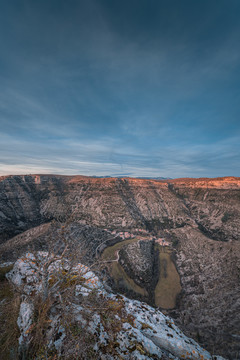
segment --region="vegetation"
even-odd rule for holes
[[[14,292],[13,288],[7,280],[5,276],[12,268],[12,266],[0,267],[0,360],[14,360],[17,358],[18,346],[18,339],[20,335],[19,330],[17,324],[17,320],[19,312],[20,302],[20,295]]]
[[[230,213],[226,212],[225,212],[221,220],[222,220],[223,223],[225,223],[230,219],[232,215]]]
[[[177,296],[181,290],[180,279],[179,275],[173,262],[171,256],[171,250],[167,249],[166,247],[162,247],[158,245],[159,249],[160,270],[159,279],[155,289],[155,304],[161,308],[168,309],[174,308],[176,305],[176,300]]]
[[[167,248],[168,247],[163,247],[157,244],[159,251],[160,273],[158,281],[156,285],[154,293],[155,301],[155,305],[165,309],[170,309],[174,308],[176,304],[176,300],[177,296],[181,290],[180,279],[179,275],[173,262],[171,257],[172,251]],[[125,288],[133,291],[138,294],[143,296],[147,296],[147,291],[136,284],[126,273],[122,267],[118,262],[114,261],[109,264],[110,273],[116,284]],[[102,255],[102,260],[116,260],[116,252],[122,248],[126,244],[132,243],[138,241],[138,238],[123,241],[105,249]],[[173,245],[177,246],[178,241],[176,238],[176,244]]]
[[[66,241],[64,225],[59,234],[61,240],[58,250],[50,241],[48,255],[40,254],[32,250],[33,257],[24,259],[29,263],[32,270],[37,276],[41,285],[41,292],[32,291],[29,295],[24,292],[24,288],[21,289],[26,301],[32,304],[34,311],[31,324],[25,333],[27,340],[19,347],[18,341],[20,334],[17,324],[19,314],[21,299],[13,290],[5,277],[6,272],[11,271],[11,266],[0,270],[0,297],[1,305],[0,309],[2,316],[0,324],[1,328],[0,333],[1,360],[11,360],[15,359],[28,360],[32,359],[43,360],[97,359],[99,354],[93,349],[99,336],[98,331],[93,334],[86,329],[96,313],[100,316],[101,324],[108,335],[108,343],[101,347],[101,352],[116,355],[117,339],[118,334],[125,322],[133,322],[131,316],[125,313],[124,307],[120,295],[118,301],[101,298],[92,287],[87,285],[94,282],[94,277],[87,280],[83,276],[90,270],[83,266],[80,271],[74,272],[75,267],[85,255],[80,246],[76,252],[71,252],[71,240]],[[76,285],[84,286],[89,292],[88,296],[75,296]],[[73,310],[76,305],[81,307],[82,321],[76,321]],[[61,338],[63,346],[60,354],[53,343]],[[93,270],[100,270],[101,262],[92,265]],[[54,268],[56,261],[59,265]]]
[[[120,250],[123,246],[138,241],[138,238],[134,238],[132,239],[124,240],[115,244],[115,245],[107,247],[103,252],[102,256],[102,260],[112,260],[116,259],[116,251]]]
[[[147,296],[147,291],[143,288],[137,285],[134,281],[134,280],[129,277],[120,264],[116,261],[112,261],[112,260],[116,260],[116,256],[117,252],[118,251],[125,245],[132,243],[133,243],[139,240],[138,238],[133,238],[135,239],[130,239],[122,241],[112,246],[105,249],[102,255],[102,260],[105,261],[111,260],[112,262],[109,263],[110,273],[116,284],[118,284],[120,288],[121,287],[134,292],[143,296]]]
[[[115,282],[120,284],[123,287],[129,290],[131,290],[138,294],[145,296],[147,296],[147,291],[143,288],[139,286],[135,283],[133,279],[132,279],[127,275],[125,271],[122,267],[118,262],[114,262],[111,266],[111,275],[115,281]]]
[[[6,276],[5,276],[13,267],[13,265],[6,265],[8,266],[0,267],[0,282],[3,283],[6,281]]]
[[[49,294],[45,302],[41,294],[33,296],[34,312],[33,322],[28,331],[28,334],[31,340],[29,345],[26,349],[23,348],[20,355],[22,359],[31,360],[29,359],[46,360],[55,360],[59,359],[63,360],[78,359],[93,359],[97,358],[96,354],[93,349],[93,347],[96,341],[96,336],[89,333],[80,323],[76,321],[73,315],[73,310],[71,301],[74,299],[74,289],[76,284],[69,285],[66,279],[66,285],[65,292],[62,287],[61,296],[61,301],[59,301],[51,294]],[[83,301],[82,305],[86,311],[83,315],[85,321],[89,321],[91,313],[96,310],[91,311],[91,307],[95,310],[95,307],[101,307],[102,305],[96,295],[91,294],[87,301]],[[49,346],[52,339],[53,342],[59,340],[62,336],[64,332],[63,345],[64,346],[60,354],[54,345]],[[57,309],[58,316],[54,319],[54,313]],[[58,319],[55,329],[52,322],[57,320]]]

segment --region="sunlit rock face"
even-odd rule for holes
[[[169,182],[169,187],[173,193],[183,200],[191,216],[195,221],[199,229],[202,233],[215,240],[221,241],[239,240],[240,236],[239,235],[240,225],[239,221],[240,203],[240,182],[239,178],[231,178],[208,179],[204,180],[204,179],[177,180]]]
[[[104,178],[100,179],[80,176],[71,177],[47,175],[13,176],[0,178],[0,235],[2,258],[5,262],[15,251],[17,256],[28,249],[28,244],[32,242],[40,250],[50,236],[55,237],[57,233],[51,220],[56,219],[63,222],[68,219],[77,224],[71,232],[74,238],[84,244],[89,256],[93,258],[100,243],[105,247],[108,232],[102,229],[131,232],[135,228],[148,229],[149,235],[162,237],[175,246],[175,263],[181,279],[182,290],[175,309],[171,312],[182,329],[189,335],[200,341],[210,351],[216,349],[230,359],[234,359],[239,351],[239,343],[240,323],[237,316],[240,312],[239,264],[240,202],[240,179],[232,177],[213,179],[185,179],[156,181],[152,180]],[[137,279],[138,275],[137,264],[141,257],[140,252],[133,269]]]
[[[71,298],[71,303],[68,302],[68,308],[71,308],[75,326],[84,327],[85,331],[95,335],[95,343],[92,344],[96,359],[170,359],[215,360],[224,358],[211,355],[193,340],[185,336],[174,323],[174,321],[157,310],[144,303],[111,293],[105,290],[103,285],[93,272],[85,266],[80,264],[71,267],[68,260],[60,261],[52,262],[48,270],[48,281],[50,286],[52,278],[63,271],[69,271],[69,276],[74,276],[75,281],[75,291]],[[34,255],[29,253],[15,263],[12,271],[7,275],[9,280],[15,284],[24,295],[20,308],[18,323],[21,335],[19,341],[20,348],[27,348],[31,341],[31,330],[34,326],[34,297],[42,292],[41,273],[45,263],[51,258],[50,254],[41,252]],[[59,354],[64,352],[65,346],[71,354],[74,349],[68,349],[68,337],[67,332],[60,320],[60,305],[56,305],[58,299],[64,291],[60,285],[54,289],[56,299],[49,311],[51,318],[48,329],[47,340],[47,346],[55,349]],[[97,309],[92,313],[87,315],[91,319],[86,323],[84,316],[92,304],[91,296],[92,290],[99,297],[104,305],[108,304],[111,309],[111,314],[119,328],[114,337],[110,337],[109,326]],[[114,341],[115,354],[107,353],[112,347],[111,341]]]

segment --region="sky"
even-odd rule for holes
[[[95,175],[99,176],[196,177],[240,176],[240,0],[24,0],[0,0],[0,175],[38,173]]]

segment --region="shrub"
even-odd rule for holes
[[[20,304],[20,296],[18,293],[14,293],[14,291],[12,287],[6,279],[1,276],[0,285],[0,360],[13,360],[17,359],[18,355],[18,340],[20,333],[17,324],[17,320],[19,312]],[[3,275],[4,271],[2,268],[1,271],[1,275]],[[5,268],[5,274],[8,270]]]
[[[231,214],[227,212],[225,212],[221,220],[222,220],[223,223],[227,222],[231,217]]]

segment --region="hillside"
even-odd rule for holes
[[[94,178],[81,176],[25,175],[0,177],[0,236],[2,257],[4,261],[13,257],[15,261],[17,257],[31,243],[38,244],[40,249],[56,231],[53,219],[62,222],[70,221],[76,238],[88,250],[88,261],[96,255],[96,248],[107,239],[111,240],[113,231],[119,232],[128,231],[133,233],[140,229],[146,230],[148,239],[161,237],[167,240],[173,247],[173,259],[180,278],[182,290],[178,297],[175,309],[164,310],[176,318],[176,322],[188,335],[193,337],[211,352],[215,351],[231,359],[237,358],[239,350],[240,322],[237,316],[240,312],[240,287],[239,283],[240,269],[240,179],[232,177],[209,179],[187,179],[165,180],[118,178]],[[132,277],[139,276],[139,270],[134,271],[132,264],[124,267]],[[152,269],[149,263],[147,269]]]

